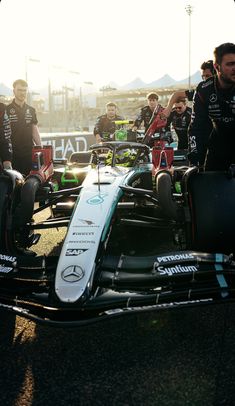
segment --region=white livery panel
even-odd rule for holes
[[[55,283],[55,291],[57,295],[62,302],[74,302],[81,298],[87,288],[89,288],[89,282],[92,281],[93,272],[95,268],[95,261],[97,252],[105,225],[110,221],[112,213],[118,202],[118,198],[122,193],[118,185],[122,184],[124,179],[131,168],[119,167],[108,167],[106,166],[99,169],[99,179],[96,168],[90,171],[83,183],[83,188],[78,198],[63,245],[57,267]]]

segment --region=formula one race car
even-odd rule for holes
[[[216,303],[234,300],[235,274],[235,263],[233,259],[235,218],[233,211],[235,192],[234,171],[200,173],[196,167],[174,166],[174,160],[166,166],[159,166],[157,172],[152,162],[152,152],[146,144],[114,141],[93,145],[90,150],[91,155],[90,168],[82,184],[69,189],[54,191],[50,176],[44,175],[51,171],[50,152],[41,154],[49,156],[49,162],[39,167],[35,164],[35,172],[25,179],[14,171],[3,171],[0,177],[0,308],[41,323],[65,326],[79,326],[116,316],[126,315],[134,312],[155,311],[169,308]],[[38,240],[38,230],[65,227],[67,232],[58,254],[51,256],[38,256],[28,255],[27,248]],[[39,223],[34,222],[33,215],[49,207],[53,215]],[[42,158],[38,151],[36,163]],[[178,181],[180,190],[174,186]]]

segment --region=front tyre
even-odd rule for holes
[[[20,202],[16,208],[13,218],[13,225],[17,241],[19,246],[23,248],[30,246],[30,239],[33,235],[30,235],[30,223],[31,223],[34,211],[35,197],[38,190],[41,184],[40,180],[36,177],[28,177],[22,187],[21,191],[21,195]]]
[[[155,180],[156,182],[156,188],[157,196],[159,203],[160,206],[165,216],[172,219],[176,219],[177,217],[177,208],[176,203],[173,199],[172,188],[172,178],[170,173],[168,172],[159,172],[156,176]]]
[[[23,186],[22,185],[21,196],[21,217],[20,222],[21,220],[22,225],[24,225],[29,222],[30,222],[33,216],[35,199],[36,193],[41,183],[39,179],[35,177],[31,177],[27,178]]]

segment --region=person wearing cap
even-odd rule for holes
[[[149,92],[146,97],[148,104],[142,108],[141,109],[136,119],[133,124],[132,131],[135,131],[141,126],[142,122],[144,123],[145,131],[146,132],[150,125],[154,120],[158,112],[164,108],[158,103],[159,98],[158,94],[154,92]]]
[[[178,150],[184,149],[188,149],[188,129],[191,119],[192,110],[188,105],[187,107],[186,99],[179,99],[175,104],[173,109],[168,118],[166,128],[169,132],[171,127],[172,126],[176,133],[178,140],[178,147],[177,145]]]
[[[174,105],[174,104],[178,102],[178,100],[187,98],[189,100],[187,101],[192,101],[194,96],[195,90],[189,89],[191,90],[180,90],[173,93],[170,98],[168,102],[167,106],[163,111],[164,116],[167,118],[170,114]],[[201,76],[203,81],[205,81],[216,73],[215,69],[213,65],[213,60],[209,60],[202,63],[200,68],[201,70]]]

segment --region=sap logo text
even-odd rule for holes
[[[68,248],[66,251],[66,256],[75,256],[80,255],[87,251],[89,249],[78,249]]]

